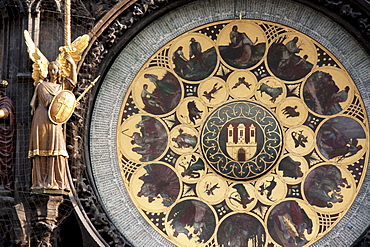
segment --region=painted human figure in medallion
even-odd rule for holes
[[[120,127],[120,132],[118,136],[118,144],[120,152],[126,155],[132,159],[139,162],[147,162],[152,161],[156,159],[162,155],[167,147],[168,141],[168,135],[167,131],[162,122],[155,118],[150,116],[137,114],[127,119]]]
[[[318,114],[323,115],[332,115],[336,114],[340,112],[350,103],[353,96],[353,89],[350,85],[348,75],[344,71],[339,69],[335,67],[327,67],[316,71],[309,76],[306,81],[304,85],[303,92],[305,102],[310,110]]]
[[[167,70],[163,68],[154,68],[156,67],[145,70],[136,77],[137,83],[135,83],[135,89],[133,92],[134,99],[138,107],[144,110],[145,112],[156,115],[166,114],[170,112],[175,109],[180,101],[181,97],[181,87],[178,78],[174,74]]]
[[[181,201],[174,206],[169,213],[166,222],[166,227],[167,231],[171,236],[174,241],[182,246],[197,246],[202,245],[208,242],[213,234],[216,226],[217,220],[213,211],[210,206],[203,202],[195,198],[194,198]]]
[[[222,221],[217,231],[217,242],[219,246],[250,246],[261,247],[265,246],[266,238],[266,231],[263,225],[255,215],[244,213],[237,213],[228,216]]]
[[[315,47],[312,42],[305,36],[298,33],[286,33],[282,35],[277,37],[271,45],[268,51],[267,60],[269,68],[274,75],[283,80],[290,81],[295,81],[300,79],[306,76],[312,69],[316,61],[317,56]]]
[[[180,181],[178,176],[174,169],[165,164],[157,162],[159,163],[151,163],[139,168],[133,177],[132,184],[130,189],[135,199],[140,205],[142,207],[153,212],[159,212],[171,206],[177,199],[180,193],[181,187]]]
[[[262,30],[258,25],[251,21],[249,22],[244,22],[234,21],[223,28],[220,33],[218,40],[218,46],[219,52],[222,58],[226,64],[237,69],[244,69],[252,67],[256,65],[262,58],[265,53],[266,47],[266,38]]]
[[[362,126],[355,120],[348,117],[340,116],[338,117],[332,118],[325,122],[320,128],[317,134],[317,146],[320,152],[326,159],[330,160],[334,160],[341,163],[346,162],[356,161],[360,156],[368,145],[366,142],[366,135],[364,131]]]
[[[192,33],[194,34],[180,36],[172,45],[169,52],[170,52],[172,61],[170,64],[176,74],[181,78],[189,82],[196,82],[204,79],[210,76],[216,67],[218,60],[215,48],[215,45],[213,41],[205,35],[197,33]]]
[[[355,187],[352,176],[348,171],[338,166],[331,164],[323,164],[310,170],[303,183],[302,186],[305,198],[307,199],[308,203],[315,207],[316,211],[327,212],[329,208],[331,213],[339,212],[348,206],[354,195]]]
[[[288,200],[280,203],[274,206],[270,212],[267,219],[267,227],[270,235],[275,242],[282,246],[292,247],[299,246],[301,247],[307,244],[312,239],[316,236],[317,232],[314,212],[310,208],[307,204],[300,200]]]

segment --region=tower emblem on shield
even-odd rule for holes
[[[257,143],[256,134],[257,136],[256,127],[256,123],[244,123],[240,122],[238,123],[230,123],[226,125],[226,134],[227,132],[226,141],[227,139],[226,146],[226,150],[229,156],[233,159],[239,162],[244,162],[252,158],[255,154],[257,150]]]
[[[272,168],[276,162],[282,149],[282,131],[280,126],[274,115],[266,108],[256,103],[244,100],[239,100],[226,103],[213,110],[204,122],[201,134],[201,141],[202,151],[209,165],[217,172],[221,175],[234,180],[248,180],[260,176]]]

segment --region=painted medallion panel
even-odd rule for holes
[[[319,43],[304,34],[286,26],[261,20],[241,19],[220,21],[201,26],[177,37],[158,50],[142,67],[130,85],[121,108],[117,137],[117,144],[121,175],[132,200],[145,219],[161,234],[178,246],[307,246],[324,236],[344,215],[351,205],[363,182],[368,161],[369,139],[369,127],[363,102],[353,81],[345,69],[335,57]]]

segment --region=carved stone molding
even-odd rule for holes
[[[127,33],[148,14],[151,13],[155,16],[156,12],[163,12],[163,8],[167,6],[172,2],[179,2],[184,3],[189,1],[144,0],[142,1],[125,1],[118,4],[103,18],[103,22],[99,22],[94,30],[90,33],[91,41],[88,49],[79,65],[79,87],[77,90],[77,95],[81,93],[98,74],[101,73],[101,66],[102,62],[109,63],[108,55],[122,39],[128,40]],[[75,183],[77,194],[81,205],[100,236],[110,246],[130,246],[128,242],[119,232],[102,209],[99,198],[95,191],[93,179],[88,168],[86,170],[86,165],[89,161],[84,155],[83,150],[88,150],[87,145],[86,133],[89,120],[89,115],[92,105],[90,92],[81,100],[81,104],[75,109],[75,113],[72,118],[68,123],[69,134],[67,137],[69,153],[73,154],[70,158],[71,170],[72,176]],[[131,35],[136,34],[133,31]]]
[[[13,15],[14,15],[12,10],[11,12],[11,9],[19,11],[20,14],[28,13],[27,12],[29,2],[25,1],[17,0],[6,0],[0,2],[0,10],[2,14],[2,18],[8,18]],[[15,13],[17,13],[16,11]]]
[[[46,2],[41,0],[35,0],[30,2],[31,13],[34,14],[39,13],[41,9],[45,8],[56,11],[57,12],[61,12],[62,5],[62,1],[60,0],[55,0]]]
[[[366,50],[368,53],[370,50],[370,44],[369,40],[370,36],[370,12],[369,3],[365,0],[354,1],[348,0],[316,0],[312,1],[304,0],[295,0],[298,2],[311,7],[336,21],[340,25],[341,25],[358,40],[361,44]]]
[[[49,247],[53,246],[53,240],[55,239],[53,235],[60,217],[59,206],[64,202],[63,196],[58,196],[42,194],[32,196],[32,204],[33,208],[32,212],[34,213],[32,221],[32,226],[34,233],[34,240],[37,246],[44,247]]]

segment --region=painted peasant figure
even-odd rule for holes
[[[82,36],[75,41],[69,46],[59,48],[61,52],[56,61],[49,63],[42,53],[38,50],[27,32],[25,32],[25,38],[30,58],[34,61],[32,77],[35,81],[36,88],[31,103],[33,118],[31,128],[30,139],[29,156],[32,160],[32,183],[31,190],[69,190],[69,184],[67,175],[68,155],[66,148],[66,142],[63,128],[63,124],[52,122],[49,115],[49,108],[55,96],[63,90],[71,90],[76,86],[77,82],[76,62],[80,59],[79,54],[86,48],[88,41],[88,36]]]

